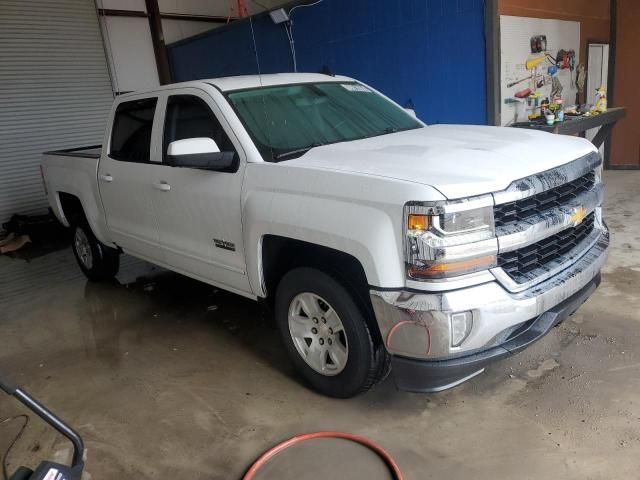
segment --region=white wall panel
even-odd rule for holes
[[[119,10],[146,11],[146,5],[145,0],[99,0],[98,5],[99,3],[100,8]]]
[[[174,13],[198,15],[225,16],[229,15],[229,8],[230,4],[237,5],[236,0],[158,0],[158,5],[161,13]],[[247,4],[251,3],[251,0],[246,0]]]
[[[219,26],[218,24],[207,22],[167,19],[162,19],[162,26],[165,42],[166,45],[200,33],[210,30]]]
[[[131,17],[109,16],[102,19],[106,24],[104,39],[108,50],[117,91],[124,92],[155,88],[159,85],[159,81],[148,19],[143,17]]]
[[[107,115],[113,99],[112,90],[93,0],[2,0],[0,10],[0,222],[4,222],[14,213],[32,214],[46,211],[47,204],[40,178],[39,167],[42,151],[101,143]]]
[[[506,86],[510,83],[531,76],[531,71],[526,70],[525,65],[527,58],[531,55],[530,38],[535,35],[547,35],[547,51],[555,57],[559,49],[569,50],[573,49],[576,53],[575,61],[577,66],[580,62],[579,54],[580,40],[580,22],[523,17],[507,16],[502,15],[500,19],[501,49],[501,115],[502,125],[511,124],[518,115],[517,121],[523,121],[527,119],[522,108],[519,104],[506,104],[505,100],[514,98],[515,93],[532,86],[529,80],[523,82],[511,87]],[[563,87],[562,95],[566,105],[572,105],[575,100],[577,89],[573,83],[569,69],[558,70],[558,77]],[[539,89],[543,98],[550,96],[551,86],[546,85]],[[547,68],[550,64],[545,61],[537,68],[542,73],[546,73]],[[573,75],[575,81],[575,69]]]

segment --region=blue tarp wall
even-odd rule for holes
[[[484,0],[325,0],[316,6],[295,9],[292,16],[299,72],[319,72],[326,66],[334,73],[354,77],[377,88],[403,106],[411,101],[421,119],[429,123],[487,124],[485,65]],[[252,23],[245,19],[168,46],[169,55],[174,81],[183,81],[224,76],[258,73],[252,33],[253,27],[261,73],[292,72],[293,68],[289,44],[284,27],[273,23],[267,13],[253,16]]]

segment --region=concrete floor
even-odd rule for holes
[[[396,458],[407,479],[535,479],[544,478],[585,479],[640,478],[640,198],[640,172],[608,172],[607,179],[606,218],[612,230],[613,245],[601,288],[574,316],[524,353],[489,367],[486,373],[451,391],[433,395],[398,393],[390,380],[363,397],[345,401],[323,398],[300,385],[281,350],[276,333],[254,303],[170,273],[150,272],[148,266],[126,259],[118,286],[88,284],[80,274],[68,249],[29,262],[0,257],[0,368],[10,372],[17,381],[79,429],[87,445],[87,472],[95,479],[138,478],[238,479],[257,455],[280,440],[301,432],[334,429],[362,434],[382,444]],[[259,479],[389,479],[382,464],[366,450],[340,441],[319,440],[281,455]],[[33,464],[42,458],[66,459],[69,446],[35,419],[10,457],[10,465]],[[0,418],[23,411],[12,399],[0,398]],[[0,454],[7,446],[18,426],[0,425]]]

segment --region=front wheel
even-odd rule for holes
[[[119,256],[118,251],[103,244],[97,239],[86,222],[79,222],[73,226],[74,231],[72,248],[78,264],[85,275],[89,280],[96,281],[102,281],[112,279],[117,274],[119,267]]]
[[[297,268],[287,273],[278,285],[275,309],[276,318],[286,350],[295,366],[309,384],[316,390],[331,397],[348,398],[367,391],[385,375],[386,353],[383,347],[376,346],[361,310],[346,287],[324,272],[310,268]]]

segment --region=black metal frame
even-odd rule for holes
[[[150,32],[155,55],[159,81],[161,85],[172,83],[172,76],[169,64],[168,56],[162,28],[162,21],[157,0],[144,0],[148,14]]]
[[[84,455],[84,444],[79,434],[66,424],[58,417],[37,401],[31,397],[25,392],[17,388],[13,394],[15,398],[36,414],[59,433],[70,441],[73,446],[73,453],[71,465],[72,468],[78,467],[84,463],[83,457]]]
[[[177,13],[162,13],[161,11],[160,16],[162,19],[173,20],[180,20],[206,22],[211,23],[224,24],[238,20],[237,17],[213,16],[209,15],[183,14]],[[147,12],[135,10],[113,9],[99,8],[98,11],[99,15],[105,16],[131,17],[136,18],[147,18],[150,16]]]
[[[610,0],[610,20],[609,61],[607,90],[608,104],[614,104],[615,70],[615,61],[617,46],[617,19],[618,15],[617,0]],[[640,169],[640,166],[630,165],[613,165],[609,162],[611,156],[610,153],[611,142],[608,142],[606,146],[606,159],[605,168],[612,170],[636,170]]]
[[[14,397],[59,433],[70,441],[73,445],[72,468],[82,467],[84,463],[84,444],[80,435],[67,425],[57,416],[25,392],[0,376],[0,390],[4,391],[7,395]]]
[[[592,142],[598,149],[602,144],[610,135],[615,123],[624,117],[627,110],[623,107],[612,107],[605,112],[589,117],[570,118],[559,124],[552,126],[548,126],[542,123],[520,122],[511,125],[512,127],[521,128],[527,128],[546,131],[552,133],[566,135],[584,134],[582,133],[593,128],[600,128]],[[612,167],[605,165],[606,169]]]

